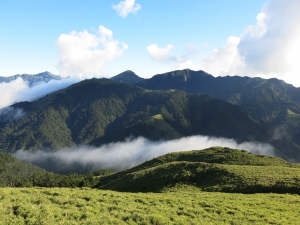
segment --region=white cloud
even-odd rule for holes
[[[124,142],[109,143],[98,148],[85,146],[61,150],[56,152],[45,152],[40,150],[36,152],[32,153],[28,151],[20,150],[13,155],[18,158],[33,163],[42,161],[46,159],[51,159],[56,161],[60,161],[64,165],[71,163],[78,163],[84,165],[94,165],[94,168],[104,168],[125,169],[137,165],[153,158],[170,152],[174,152],[192,150],[199,150],[215,146],[219,146],[242,149],[250,152],[274,156],[274,154],[272,146],[268,144],[251,142],[246,142],[239,144],[232,139],[219,138],[204,136],[191,136],[189,137],[184,137],[176,140],[152,142],[142,137],[134,139],[128,139]]]
[[[170,52],[173,48],[173,46],[172,44],[168,44],[165,48],[159,48],[157,44],[152,44],[148,46],[147,45],[147,49],[152,59],[156,61],[156,62],[163,63],[167,63],[171,62],[175,60],[174,57],[170,56]]]
[[[70,85],[79,81],[79,80],[74,79],[50,80],[48,83],[42,82],[32,87],[29,87],[27,83],[21,78],[19,78],[9,83],[0,83],[0,94],[1,98],[0,105],[0,109],[21,101],[31,101],[35,100],[55,91],[62,89],[69,86]]]
[[[125,18],[129,13],[134,13],[134,14],[141,9],[141,5],[135,3],[135,0],[125,0],[123,1],[122,1],[118,4],[117,5],[113,5],[113,9],[116,10],[117,14],[121,17]]]
[[[205,57],[202,61],[202,69],[214,75],[226,75],[231,72],[235,74],[236,68],[242,68],[242,64],[240,56],[238,52],[238,45],[240,41],[239,37],[232,36],[228,38],[226,45],[218,49],[214,49],[213,53],[210,55]]]
[[[179,56],[172,56],[170,53],[173,48],[173,44],[168,44],[165,48],[161,48],[156,44],[152,44],[146,47],[152,59],[158,63],[173,64],[172,69],[185,69],[187,68],[192,69],[196,69],[196,67],[193,63],[191,59],[197,52],[197,50],[193,44],[186,45],[185,54],[182,55],[178,57]]]
[[[56,43],[60,56],[60,61],[56,65],[57,68],[62,76],[68,76],[84,78],[89,77],[96,76],[100,76],[103,69],[106,63],[111,61],[120,56],[128,47],[125,43],[119,43],[119,41],[113,39],[113,32],[107,28],[103,26],[99,26],[99,32],[97,35],[91,34],[85,30],[81,32],[72,31],[70,34],[64,34],[60,35]]]
[[[300,57],[300,32],[299,28],[300,24],[300,2],[297,0],[271,0],[262,7],[262,11],[258,15],[256,25],[246,27],[244,33],[239,37],[240,41],[232,42],[228,39],[227,44],[203,59],[201,70],[202,69],[215,75],[223,75],[225,74],[232,75],[236,74],[244,76],[260,76],[268,78],[275,77],[282,79],[295,85],[300,87],[300,64],[297,62]]]
[[[26,82],[24,82],[22,78],[19,78],[15,80],[10,82],[11,83],[0,83],[0,97],[1,95],[0,108],[2,108],[8,106],[15,102],[16,102],[16,97],[18,94],[20,92],[28,88],[28,86]]]
[[[179,61],[173,66],[173,70],[179,70],[188,69],[197,70],[197,66],[194,65],[192,61],[193,60],[185,59],[179,59]]]

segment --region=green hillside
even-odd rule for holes
[[[260,118],[265,121],[270,122],[278,119],[285,115],[288,108],[297,113],[300,113],[300,89],[275,78],[271,79],[255,78],[235,76],[215,77],[202,71],[195,71],[187,69],[185,70],[179,70],[153,76],[152,78],[146,79],[138,83],[137,85],[144,88],[152,90],[162,90],[175,89],[182,90],[188,93],[203,93],[216,98],[221,99],[240,106],[246,110],[253,116]]]
[[[230,103],[241,107],[252,117],[265,122],[270,128],[273,134],[267,142],[272,144],[276,148],[281,150],[290,160],[300,161],[300,137],[300,122],[299,118],[300,112],[300,89],[275,78],[269,79],[235,76],[215,77],[202,71],[195,71],[187,69],[185,70],[179,70],[156,75],[151,78],[141,81],[135,85],[151,90],[159,90],[178,89],[192,94],[201,93],[206,94],[214,98],[221,99]]]
[[[136,137],[143,136],[151,140],[172,139],[196,134],[232,138],[238,141],[266,141],[271,134],[266,126],[248,116],[241,108],[221,100],[214,99],[206,95],[197,94],[193,95],[178,90],[158,91],[151,91],[127,84],[105,79],[94,79],[80,82],[62,90],[56,92],[34,102],[26,102],[16,103],[13,107],[23,109],[26,115],[19,120],[0,124],[0,150],[6,152],[14,152],[20,149],[30,150],[43,149],[52,150],[84,144],[98,145],[115,141],[121,141],[130,136]]]
[[[252,193],[266,192],[283,193],[295,193],[300,194],[300,167],[275,157],[269,157],[262,155],[257,155],[244,151],[218,147],[214,147],[205,150],[175,153],[171,153],[146,162],[136,167],[101,178],[97,188],[121,191],[138,192],[159,192],[182,183],[198,187],[204,191],[216,191],[229,192]]]
[[[34,186],[39,187],[89,187],[95,185],[95,180],[92,173],[83,175],[72,173],[68,175],[61,175],[52,173],[42,169],[29,163],[24,162],[7,154],[1,153],[0,151],[0,187],[30,187]],[[108,170],[98,170],[94,171],[94,175],[105,174],[112,172]]]

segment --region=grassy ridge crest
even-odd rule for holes
[[[153,159],[133,168],[101,178],[96,187],[103,189],[134,192],[159,192],[175,186],[178,184],[186,184],[194,186],[206,191],[216,191],[246,193],[271,192],[278,193],[300,193],[300,169],[297,165],[289,163],[279,158],[253,154],[248,152],[239,150],[219,147],[213,147],[203,150],[197,150],[185,152],[170,153]]]

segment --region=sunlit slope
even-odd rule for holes
[[[120,225],[135,224],[180,224],[184,225],[199,224],[219,224],[223,225],[232,224],[272,224],[276,225],[289,224],[297,224],[300,216],[299,205],[300,207],[300,200],[298,195],[260,194],[253,194],[249,195],[241,194],[215,193],[202,192],[194,188],[185,186],[172,189],[172,192],[158,193],[123,193],[112,191],[78,188],[0,188],[0,204],[1,212],[0,216],[2,224],[39,224],[43,225],[54,224],[116,224]]]
[[[25,116],[18,120],[10,122],[6,121],[0,122],[0,151],[14,152],[20,149],[30,150],[41,149],[57,149],[85,144],[99,145],[116,141],[121,141],[130,136],[134,137],[143,136],[152,140],[173,139],[196,134],[232,138],[241,141],[267,141],[270,136],[269,128],[254,120],[239,107],[220,100],[214,99],[206,95],[197,94],[193,95],[178,90],[158,91],[151,91],[127,84],[105,79],[91,79],[82,81],[67,88],[48,95],[43,98],[33,102],[26,102],[18,103],[13,106],[24,110]]]
[[[206,191],[217,191],[247,193],[269,192],[282,193],[300,193],[300,167],[275,157],[270,157],[262,155],[257,155],[244,151],[219,147],[215,147],[207,149],[196,151],[172,153],[153,159],[133,168],[101,178],[97,187],[101,189],[107,189],[120,191],[141,192],[159,192],[174,186],[179,183],[189,184]]]

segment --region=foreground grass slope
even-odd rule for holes
[[[280,194],[254,194],[248,195],[240,194],[214,193],[202,192],[194,188],[180,185],[163,193],[124,193],[92,189],[44,188],[0,188],[0,224],[112,224],[155,224],[159,225],[166,224],[273,224],[298,224],[300,215],[300,198],[298,195]]]
[[[173,186],[179,183],[183,183],[195,186],[206,191],[217,191],[247,193],[269,192],[282,193],[300,193],[300,170],[299,166],[287,162],[279,158],[253,154],[245,151],[220,147],[214,147],[204,150],[174,153],[170,153],[146,162],[136,167],[101,178],[97,188],[121,191],[140,192],[159,192],[165,189]]]

